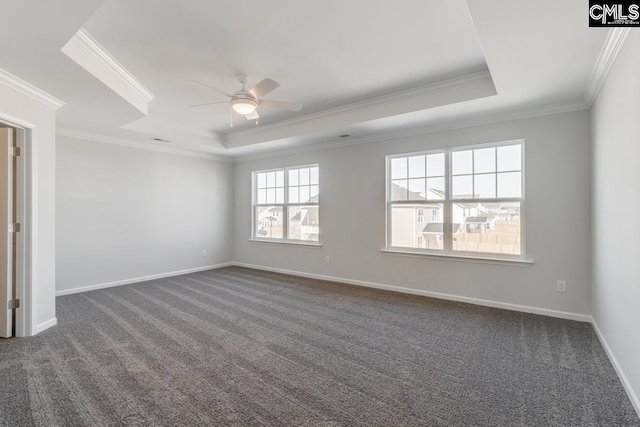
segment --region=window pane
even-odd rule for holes
[[[267,189],[267,203],[275,203],[275,189],[273,188],[269,188],[271,189]]]
[[[391,160],[391,176],[393,180],[398,179],[407,178],[407,158],[406,157],[402,158],[395,158]]]
[[[266,189],[260,189],[256,192],[258,193],[257,202],[259,204],[263,204],[267,203]]]
[[[289,198],[288,202],[291,203],[299,203],[299,198],[298,196],[299,192],[298,187],[289,187]]]
[[[310,182],[312,185],[316,185],[319,184],[319,168],[317,167],[312,167],[310,173]]]
[[[309,201],[316,203],[318,202],[317,198],[319,194],[319,187],[318,185],[314,185],[310,187],[310,196],[311,200]]]
[[[512,172],[508,173],[498,173],[498,197],[521,197],[522,193],[521,172]]]
[[[309,168],[301,168],[303,169],[299,169],[299,173],[300,185],[309,185],[310,179],[310,173]]]
[[[478,203],[474,204],[453,204],[453,236],[452,249],[456,251],[499,254],[520,255],[521,236],[520,203]]]
[[[282,207],[268,206],[264,207],[258,207],[256,213],[255,236],[259,238],[276,238],[280,239],[283,238],[282,211]]]
[[[522,167],[521,162],[521,155],[522,147],[519,143],[518,145],[505,146],[497,148],[497,171],[514,171],[521,170]]]
[[[467,175],[465,176],[454,176],[452,180],[452,198],[473,198],[472,175]]]
[[[391,200],[396,201],[407,200],[407,189],[408,185],[407,180],[393,180],[391,186]]]
[[[308,202],[310,197],[309,190],[309,186],[301,186],[299,192],[299,203],[306,203]]]
[[[275,179],[276,173],[274,172],[268,172],[267,175],[267,186],[268,188],[275,187]]]
[[[425,178],[419,179],[408,179],[409,193],[409,200],[417,200],[424,199],[425,191]]]
[[[260,188],[266,188],[266,173],[258,173],[257,176],[257,187]]]
[[[452,170],[453,175],[470,174],[472,173],[472,150],[468,150],[464,151],[458,151],[452,153],[452,161],[453,165]]]
[[[276,203],[281,204],[285,203],[284,202],[284,188],[276,188]]]
[[[495,148],[490,148],[480,149],[474,150],[474,173],[478,173],[495,172],[496,168],[496,153]]]
[[[288,184],[291,186],[295,186],[299,184],[298,177],[299,173],[298,169],[292,169],[294,170],[289,170],[289,180]]]
[[[408,158],[408,178],[416,178],[425,177],[425,156],[414,156]]]
[[[310,241],[319,241],[319,210],[318,206],[298,206],[288,208],[288,239]]]
[[[284,171],[277,171],[276,174],[276,187],[283,187],[284,185]]]
[[[445,172],[445,156],[443,152],[439,154],[427,155],[427,177],[444,176]]]
[[[496,174],[483,174],[481,175],[474,175],[474,198],[496,198]]]
[[[441,200],[445,198],[445,178],[427,178],[427,185],[426,198],[432,200]]]
[[[443,233],[442,216],[443,204],[421,204],[412,206],[406,205],[392,205],[391,214],[391,245],[395,247],[416,248],[437,249],[441,250],[443,247]]]

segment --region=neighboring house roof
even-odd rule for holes
[[[422,232],[424,233],[433,234],[442,234],[443,232],[443,223],[427,223]],[[459,223],[454,223],[453,226],[453,230],[454,234],[459,232],[459,231],[461,224]]]
[[[479,223],[477,224],[487,223],[489,219],[488,217],[467,217],[465,221],[465,223]]]
[[[424,197],[417,193],[410,191],[405,188],[403,188],[392,182],[391,188],[392,196],[391,200],[397,201],[400,200],[424,200]]]
[[[277,221],[275,222],[279,221],[279,219],[271,216],[268,217],[260,219],[260,221],[267,221],[272,222]]]
[[[307,217],[308,213],[308,211],[306,210],[304,210],[304,216],[302,215],[303,213],[302,209],[301,211],[300,211],[290,219],[290,221],[299,222],[303,222],[303,220]]]
[[[432,188],[427,188],[426,192],[421,193],[421,197],[423,198],[427,198],[430,200],[441,200],[445,199],[445,193],[439,190]],[[429,197],[427,193],[432,193],[437,197]]]

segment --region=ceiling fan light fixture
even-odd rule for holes
[[[231,103],[234,110],[238,113],[244,115],[250,114],[256,110],[257,106],[257,102],[253,100],[249,99],[234,99]]]

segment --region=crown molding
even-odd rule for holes
[[[609,30],[607,37],[596,62],[588,83],[584,96],[585,100],[589,107],[593,104],[603,84],[630,32],[631,28],[613,28]]]
[[[341,147],[377,142],[394,140],[433,133],[453,130],[502,122],[583,110],[590,108],[583,100],[576,101],[528,108],[512,111],[503,112],[432,124],[427,126],[408,128],[356,137],[346,140],[338,140],[332,139],[316,142],[304,147],[282,149],[254,155],[236,155],[222,156],[204,153],[199,151],[162,146],[143,142],[124,139],[64,128],[56,128],[56,135],[141,149],[191,157],[228,162],[238,163],[302,153],[318,151]]]
[[[228,148],[233,148],[233,141],[271,131],[321,120],[325,120],[363,111],[368,108],[372,108],[394,104],[407,104],[420,99],[429,99],[440,93],[466,89],[472,87],[491,87],[495,96],[495,89],[491,75],[489,71],[484,71],[442,81],[361,101],[282,121],[250,129],[230,133],[226,135]]]
[[[155,96],[148,90],[102,46],[82,27],[60,50],[77,64],[145,115],[148,113],[148,104]]]
[[[434,133],[515,120],[530,118],[576,111],[585,110],[590,107],[582,100],[570,102],[533,107],[512,111],[495,113],[477,117],[473,117],[437,123],[426,126],[409,128],[351,138],[347,140],[329,140],[316,142],[305,147],[285,149],[256,155],[241,155],[233,157],[234,162],[245,162],[294,154],[317,151],[334,148],[383,141],[388,141]]]
[[[116,75],[136,92],[140,96],[148,102],[154,99],[154,95],[147,89],[102,46],[83,28],[82,28],[71,38],[77,42],[102,63],[106,66]]]
[[[160,152],[170,154],[226,162],[234,161],[228,157],[205,153],[200,151],[169,147],[143,142],[108,136],[59,127],[56,130],[56,135],[90,141],[122,146],[126,147]]]
[[[41,90],[27,82],[8,72],[0,68],[0,83],[5,85],[36,100],[37,101],[51,108],[56,110],[63,106],[64,102]]]

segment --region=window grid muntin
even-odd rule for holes
[[[495,175],[494,182],[494,198],[499,198],[499,176],[510,173],[520,173],[520,197],[523,198],[524,185],[523,176],[523,142],[508,142],[497,144],[485,144],[477,146],[463,147],[449,150],[449,157],[451,164],[451,171],[450,180],[453,184],[454,177],[471,177],[471,199],[488,198],[486,197],[476,197],[476,182],[475,177],[480,176]],[[498,154],[500,148],[514,147],[520,146],[520,169],[499,170]],[[493,149],[493,170],[484,172],[476,172],[476,151],[488,150],[486,149]],[[471,154],[471,173],[453,173],[454,154],[469,151]],[[452,200],[467,200],[468,198],[458,196],[454,197],[453,191],[450,195]],[[515,196],[505,196],[501,198],[510,197]]]
[[[427,201],[442,200],[438,198],[429,198],[427,192],[429,188],[428,184],[430,181],[443,180],[444,186],[446,188],[446,175],[430,175],[429,160],[429,156],[438,156],[443,153],[440,151],[436,151],[432,152],[424,152],[412,154],[402,155],[395,157],[391,157],[389,163],[389,167],[391,170],[391,182],[399,187],[404,189],[406,194],[404,199],[399,199],[394,201]],[[421,176],[411,176],[410,158],[424,157],[424,174]],[[415,191],[411,191],[411,181],[423,180],[424,188],[425,198],[410,198],[409,192],[416,193]],[[393,160],[401,160],[405,158],[406,169],[406,173],[404,177],[398,178],[393,178],[394,172]],[[446,157],[443,157],[442,162],[443,172],[445,169]],[[404,182],[406,185],[400,185],[399,182]]]

